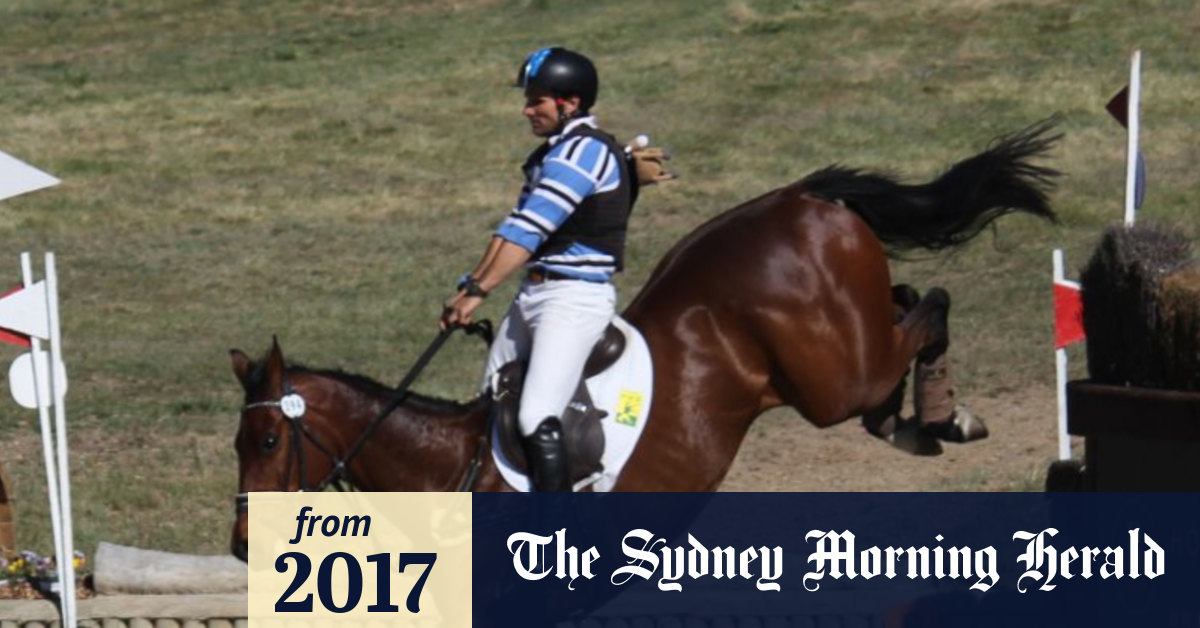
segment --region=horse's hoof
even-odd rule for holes
[[[884,440],[890,441],[898,426],[904,422],[898,414],[889,414],[885,415],[868,413],[862,416],[862,424],[867,431],[872,435]]]
[[[883,421],[873,421],[868,428],[868,432],[887,442],[896,448],[912,455],[923,456],[936,456],[942,453],[942,446],[936,437],[926,433],[920,427],[915,420],[904,421],[900,416],[892,416]]]
[[[922,431],[938,439],[949,442],[965,443],[986,438],[989,434],[987,427],[982,420],[976,417],[963,405],[956,405],[954,416],[948,421],[924,425]]]
[[[898,426],[888,440],[894,447],[912,455],[921,456],[936,456],[944,453],[941,444],[937,438],[925,432],[912,422],[907,422]]]

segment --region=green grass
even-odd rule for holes
[[[517,191],[519,161],[533,145],[510,83],[522,55],[546,43],[562,43],[594,55],[604,78],[598,111],[607,128],[625,137],[644,131],[673,149],[680,182],[646,192],[630,227],[630,270],[618,285],[627,303],[668,246],[708,216],[832,162],[902,171],[922,181],[1001,134],[1061,112],[1066,136],[1052,163],[1068,173],[1055,197],[1060,227],[1016,217],[950,258],[895,265],[895,279],[926,287],[943,284],[953,295],[956,356],[965,385],[985,393],[1050,380],[1049,248],[1063,245],[1071,267],[1081,266],[1101,227],[1121,216],[1124,133],[1100,108],[1125,81],[1129,49],[1145,49],[1145,152],[1151,176],[1145,217],[1191,228],[1196,149],[1194,47],[1200,12],[1192,2],[937,0],[898,3],[819,0],[790,1],[549,3],[540,1],[226,0],[9,0],[0,7],[0,148],[63,178],[62,187],[5,202],[0,209],[0,246],[15,280],[17,252],[55,250],[59,256],[79,543],[89,551],[99,539],[176,550],[220,552],[225,546],[236,473],[232,442],[240,396],[225,354],[233,346],[258,355],[276,333],[291,358],[396,381],[434,334],[437,311],[453,280],[470,265]],[[49,547],[34,419],[11,405],[2,424],[3,454],[17,479],[22,544]],[[472,392],[484,352],[475,343],[457,341],[419,383],[423,391],[460,398]],[[496,298],[484,313],[498,319],[505,304]]]

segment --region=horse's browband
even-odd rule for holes
[[[256,402],[244,405],[242,409],[243,412],[252,409],[264,407],[274,407],[279,408],[285,417],[293,420],[301,418],[304,414],[306,409],[306,404],[303,398],[295,392],[286,394],[278,400],[272,400]]]

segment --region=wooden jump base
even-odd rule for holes
[[[1135,491],[1200,491],[1200,397],[1200,393],[1097,384],[1088,380],[1076,380],[1067,385],[1069,433],[1084,437],[1086,448],[1084,465],[1057,465],[1052,468],[1046,486],[1051,490]]]

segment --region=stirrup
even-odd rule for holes
[[[572,488],[568,478],[568,470],[561,421],[556,417],[551,416],[543,420],[532,434],[525,439],[530,478],[536,492],[571,492]]]

